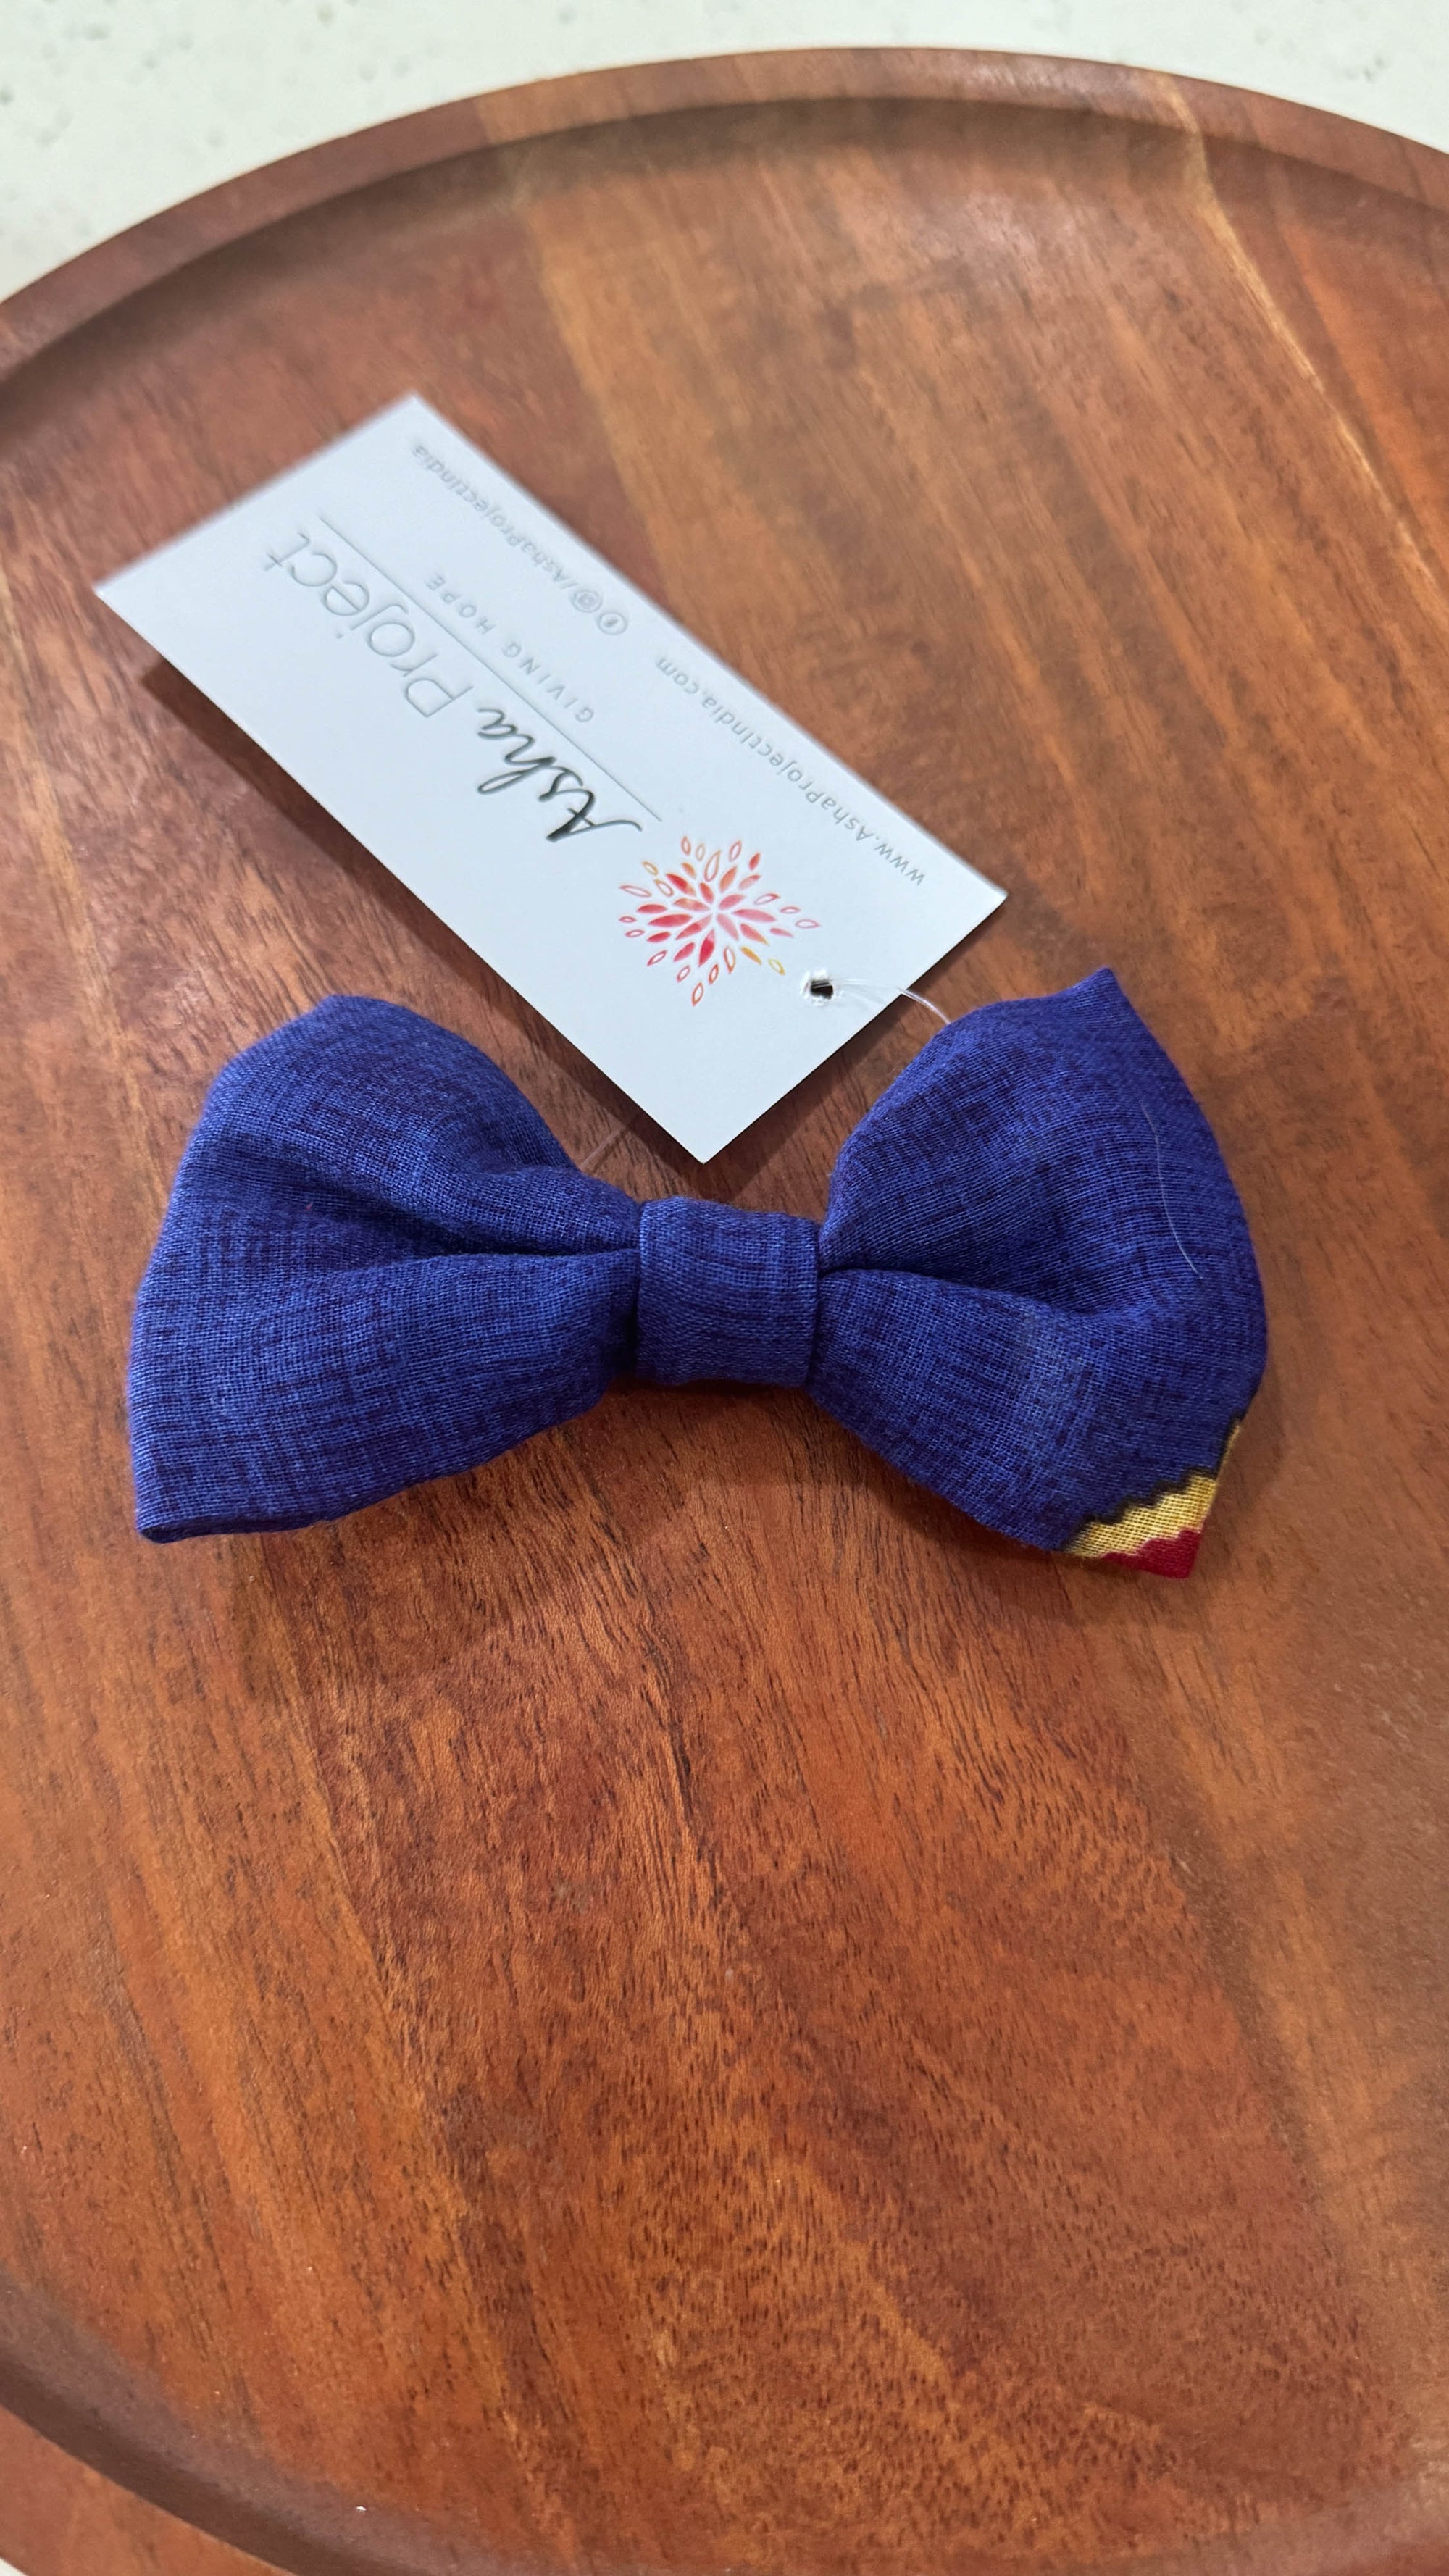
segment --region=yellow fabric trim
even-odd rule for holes
[[[1147,1502],[1130,1504],[1115,1520],[1089,1522],[1064,1552],[1090,1559],[1113,1555],[1132,1555],[1152,1539],[1169,1539],[1203,1527],[1211,1507],[1222,1470],[1217,1475],[1195,1472],[1180,1486]],[[1226,1463],[1237,1434],[1236,1425],[1225,1447],[1222,1466]]]
[[[1191,1477],[1182,1489],[1151,1502],[1132,1505],[1114,1522],[1091,1522],[1074,1538],[1066,1552],[1079,1557],[1098,1558],[1111,1554],[1132,1555],[1150,1540],[1174,1538],[1189,1530],[1201,1530],[1214,1497],[1218,1480],[1200,1473]]]

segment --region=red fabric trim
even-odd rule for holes
[[[1174,1536],[1150,1538],[1135,1552],[1112,1553],[1098,1561],[1124,1565],[1173,1579],[1185,1579],[1192,1571],[1202,1535],[1200,1530],[1185,1529]]]

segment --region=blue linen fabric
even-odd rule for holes
[[[140,1530],[157,1541],[223,1531],[284,1530],[347,1513],[414,1483],[472,1467],[592,1406],[621,1371],[671,1385],[716,1378],[800,1387],[894,1466],[1000,1532],[1049,1550],[1190,1478],[1213,1477],[1265,1364],[1263,1304],[1246,1220],[1205,1118],[1108,970],[1054,996],[989,1005],[942,1029],[866,1115],[839,1155],[822,1224],[675,1197],[644,1204],[579,1171],[500,1068],[467,1042],[401,1007],[366,998],[331,998],[245,1051],[215,1081],[185,1154],[135,1312],[128,1401]]]

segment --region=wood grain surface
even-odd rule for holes
[[[462,104],[262,173],[82,259],[0,313],[0,849],[6,874],[0,1223],[7,1681],[0,1786],[0,2399],[29,2424],[0,2447],[0,2540],[34,2576],[241,2576],[240,2550],[298,2571],[671,2570],[695,2576],[989,2576],[1121,2566],[1180,2576],[1430,2576],[1449,2565],[1446,2022],[1446,790],[1449,755],[1449,164],[1328,119],[1147,76],[993,58],[849,54],[661,67]],[[1206,1104],[1251,1214],[1269,1298],[1274,1359],[1187,1586],[1029,1556],[907,1486],[795,1395],[620,1388],[592,1415],[483,1470],[310,1533],[150,1550],[132,1536],[121,1392],[129,1307],[185,1134],[220,1059],[330,989],[386,993],[493,1051],[574,1151],[621,1185],[818,1213],[838,1145],[925,1034],[894,1009],[702,1174],[90,594],[90,583],[414,387],[881,789],[1010,889],[1005,910],[929,984],[952,1013],[1113,965]]]
[[[74,2454],[50,2442],[13,2414],[0,2410],[0,2522],[5,2566],[28,2576],[261,2576],[266,2563],[158,2507],[140,2494],[109,2479]]]

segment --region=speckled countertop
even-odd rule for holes
[[[233,174],[324,138],[475,90],[611,63],[739,49],[837,43],[951,44],[1041,51],[1128,62],[1263,89],[1367,119],[1449,149],[1449,0],[1184,0],[548,0],[506,9],[500,0],[0,0],[0,296],[112,231]]]

